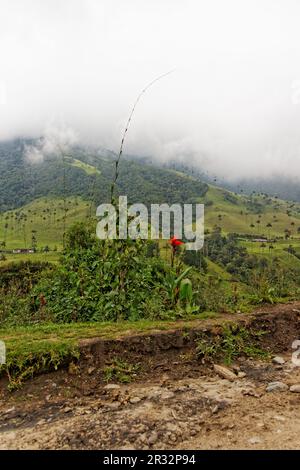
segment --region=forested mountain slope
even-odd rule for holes
[[[18,208],[38,198],[45,196],[67,197],[74,196],[80,196],[85,199],[92,200],[96,203],[109,201],[111,181],[113,177],[115,156],[111,153],[88,149],[77,146],[70,149],[66,155],[46,155],[41,161],[33,163],[26,158],[26,148],[35,144],[35,141],[17,139],[12,141],[0,143],[0,211]],[[194,202],[207,191],[208,186],[204,183],[170,169],[164,169],[156,166],[144,164],[124,158],[120,165],[120,173],[117,186],[117,193],[128,196],[129,202],[141,202],[146,204],[162,202],[171,203],[179,202],[183,203]]]

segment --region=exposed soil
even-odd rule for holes
[[[198,321],[188,330],[181,321],[177,330],[128,335],[112,340],[97,339],[82,341],[80,361],[76,364],[71,363],[68,368],[36,377],[26,383],[21,390],[9,394],[2,380],[0,407],[0,449],[233,449],[237,448],[264,449],[283,449],[300,448],[300,393],[290,392],[289,387],[300,382],[300,369],[292,361],[292,342],[300,338],[300,301],[288,304],[268,307],[249,315],[226,316],[218,319]],[[217,374],[211,359],[204,360],[196,356],[196,344],[199,338],[216,338],[222,333],[224,321],[237,323],[252,332],[264,332],[259,338],[259,346],[284,360],[283,364],[274,363],[271,359],[262,360],[241,356],[230,366],[231,376],[226,379]],[[125,373],[131,379],[130,383],[123,384],[116,381],[119,376],[108,376],[107,372],[115,362],[116,358],[121,358],[125,365]],[[280,381],[282,387],[270,392],[265,389],[269,383]],[[222,357],[213,360],[222,365]]]

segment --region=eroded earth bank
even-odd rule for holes
[[[23,385],[22,389],[12,392],[7,392],[7,383],[4,378],[1,383],[0,424],[0,449],[247,449],[285,449],[300,448],[300,368],[297,364],[297,352],[294,341],[300,338],[300,302],[260,309],[252,314],[198,321],[187,329],[182,322],[175,331],[158,331],[137,335],[133,332],[114,340],[93,339],[80,342],[81,356],[79,362],[66,365],[65,369],[35,377]],[[244,331],[250,332],[245,338]]]

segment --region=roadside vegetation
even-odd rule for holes
[[[29,260],[16,263],[4,263],[0,268],[0,337],[7,344],[7,363],[2,366],[2,372],[8,375],[11,389],[21,386],[24,380],[42,371],[55,369],[79,358],[78,341],[83,338],[103,336],[115,336],[125,330],[142,331],[155,328],[160,329],[170,327],[170,323],[182,320],[186,324],[191,321],[221,314],[246,312],[261,304],[287,301],[299,298],[300,270],[297,265],[286,267],[279,257],[267,258],[248,252],[246,247],[241,245],[236,235],[224,236],[217,226],[206,238],[203,253],[192,254],[184,249],[184,243],[177,246],[167,241],[160,245],[152,241],[121,241],[113,240],[101,241],[96,238],[93,224],[78,222],[67,231],[65,248],[56,263]],[[251,354],[260,353],[248,339],[247,332],[241,331],[236,334],[231,330],[218,345],[198,345],[199,354],[222,354],[229,363],[241,349]],[[125,380],[131,375],[117,363],[107,371],[107,377],[121,376]]]
[[[97,188],[109,193],[109,182],[113,173],[112,163],[109,159],[83,158],[67,158],[63,162],[45,161],[39,169],[41,176],[35,183],[35,193],[30,192],[30,180],[24,181],[22,197],[26,204],[21,206],[6,196],[7,203],[0,215],[0,339],[5,341],[7,348],[7,363],[0,369],[7,374],[12,388],[17,387],[27,378],[44,370],[54,369],[78,358],[79,339],[105,335],[117,335],[126,330],[142,331],[155,328],[162,329],[179,321],[189,322],[219,315],[236,314],[251,311],[255,306],[300,299],[300,205],[262,194],[238,195],[224,189],[202,183],[178,171],[161,169],[126,160],[121,161],[122,171],[115,187],[115,194],[129,194],[130,202],[201,202],[205,204],[205,241],[203,249],[198,253],[186,251],[183,243],[169,240],[151,241],[112,240],[102,241],[96,239],[94,214],[97,203],[102,197]],[[199,345],[199,354],[208,354],[217,347],[229,362],[241,346],[244,351],[248,346],[255,355],[255,346],[251,349],[246,332],[229,332],[218,345]],[[129,368],[119,359],[107,372],[107,376],[124,375],[125,381]],[[10,159],[3,163],[8,178],[21,179],[22,165],[17,166],[17,171],[11,174]],[[72,185],[62,191],[54,176],[59,169],[59,178],[64,174]],[[43,195],[43,189],[48,195],[51,181],[54,189],[48,196]],[[107,186],[101,187],[101,177]]]

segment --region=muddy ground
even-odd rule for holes
[[[188,331],[181,322],[177,330],[125,336],[114,340],[88,340],[81,343],[81,360],[76,364],[70,364],[66,369],[36,377],[24,384],[22,389],[11,393],[7,392],[5,380],[1,382],[0,419],[0,449],[300,449],[300,387],[295,391],[293,385],[300,384],[300,368],[292,360],[292,342],[300,338],[300,302],[260,309],[251,315],[228,317],[197,322]],[[249,330],[264,332],[260,340],[262,348],[270,353],[270,358],[264,359],[246,357],[242,354],[225,370],[216,368],[215,363],[222,364],[222,357],[212,360],[196,357],[196,346],[198,339],[218,337],[225,321],[237,322]],[[130,383],[119,383],[115,376],[110,379],[105,373],[115,359],[121,357],[128,364],[135,366],[130,371]],[[279,356],[274,363],[273,356]]]

